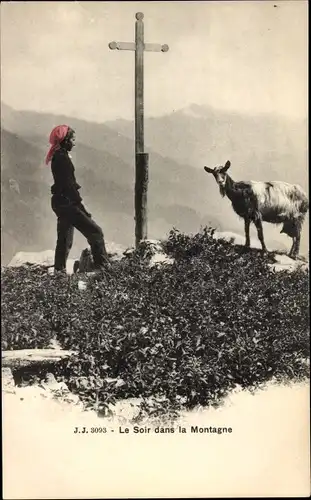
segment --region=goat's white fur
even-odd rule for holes
[[[249,246],[249,223],[253,221],[257,228],[259,238],[262,245],[262,250],[266,250],[263,234],[262,221],[277,224],[283,223],[283,227],[282,231],[292,237],[293,243],[290,253],[290,256],[296,257],[299,251],[301,232],[301,228],[307,212],[309,208],[309,204],[307,196],[301,187],[297,184],[293,185],[280,181],[272,181],[266,182],[258,181],[236,182],[226,173],[232,164],[228,160],[225,166],[216,167],[212,169],[208,167],[204,167],[205,171],[214,175],[215,179],[219,186],[221,195],[223,196],[227,195],[231,201],[234,211],[239,215],[244,218],[245,224],[246,246]]]
[[[270,222],[281,223],[286,221],[289,219],[298,219],[301,215],[301,202],[306,200],[306,196],[302,188],[298,184],[293,185],[279,181],[273,181],[269,182],[271,189],[267,190],[267,184],[264,182],[250,181],[250,185],[258,201],[258,209],[261,214],[264,221]],[[272,207],[274,214],[270,216]]]

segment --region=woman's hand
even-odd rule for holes
[[[81,204],[81,207],[83,211],[87,216],[91,218],[92,216],[92,214],[88,212],[83,204]]]

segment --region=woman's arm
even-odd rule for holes
[[[74,201],[81,201],[80,195],[78,191],[80,188],[76,181],[74,171],[74,167],[66,151],[63,150],[59,150],[54,154],[51,167],[54,180],[54,185],[52,189],[52,193],[59,194],[63,194],[68,197]]]

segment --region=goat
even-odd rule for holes
[[[293,241],[289,256],[296,260],[300,247],[301,231],[304,220],[309,208],[309,204],[307,196],[299,185],[292,185],[281,181],[261,182],[256,181],[240,182],[236,182],[226,173],[232,164],[228,160],[224,166],[219,166],[214,168],[204,167],[205,171],[213,175],[219,187],[220,193],[223,197],[227,196],[231,201],[233,209],[238,215],[244,219],[245,235],[245,246],[250,248],[250,236],[249,231],[251,221],[256,226],[263,253],[267,252],[263,234],[262,221],[274,224],[284,224],[281,233],[285,233],[292,238]]]

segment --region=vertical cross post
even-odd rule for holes
[[[149,155],[144,152],[144,34],[143,13],[137,13],[135,25],[135,44],[136,48],[135,53],[135,168],[135,245],[137,249],[140,242],[148,237],[147,222],[147,203],[148,179]]]
[[[135,43],[125,42],[113,42],[109,43],[109,49],[128,50],[135,51],[135,246],[137,248],[141,240],[146,239],[148,234],[147,227],[147,198],[148,184],[149,156],[144,150],[144,51],[160,52],[167,52],[169,48],[165,45],[144,43],[144,34],[143,13],[140,12],[135,15],[136,19],[135,28]]]
[[[144,34],[143,13],[136,13],[135,34],[135,44],[136,48],[135,53],[135,152],[136,154],[144,152]]]

